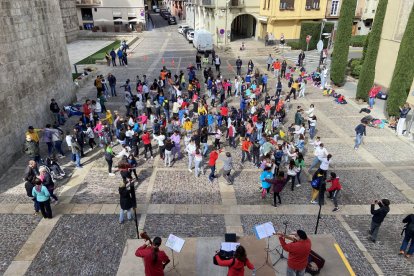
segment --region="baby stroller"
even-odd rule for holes
[[[44,162],[43,163],[54,180],[55,179],[62,179],[65,175],[65,173],[61,167],[56,160],[56,159],[48,157],[44,160]]]

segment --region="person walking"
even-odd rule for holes
[[[264,171],[260,174],[261,188],[262,193],[261,195],[262,199],[265,199],[266,195],[270,193],[271,184],[265,180],[274,178],[273,177],[273,175],[271,171],[272,167],[268,166],[265,166]]]
[[[116,59],[117,55],[114,49],[112,49],[110,53],[111,58],[113,67],[117,66],[116,63]]]
[[[279,236],[279,241],[283,249],[288,252],[287,269],[287,276],[304,276],[306,268],[308,264],[308,260],[311,249],[311,242],[307,235],[305,231],[301,230],[297,230],[297,231],[294,235],[294,237],[288,236],[280,232],[276,234]],[[294,241],[290,243],[286,243],[286,239]]]
[[[104,156],[105,160],[106,161],[108,166],[108,170],[109,176],[115,176],[114,172],[113,174],[112,171],[113,161],[113,157],[115,157],[115,155],[112,148],[111,144],[107,144],[106,143],[104,151],[105,150]]]
[[[160,250],[159,247],[161,246],[162,240],[160,237],[155,237],[152,242],[148,240],[145,241],[146,243],[137,249],[134,255],[143,259],[145,270],[145,276],[164,276],[164,270],[167,265],[170,261],[168,257],[163,250]]]
[[[164,142],[166,137],[165,136],[165,135],[161,133],[160,135],[153,134],[153,140],[157,141],[158,145],[160,158],[163,159],[165,158],[165,142]]]
[[[295,164],[295,161],[292,159],[287,167],[287,174],[286,185],[291,179],[291,190],[294,191],[295,182],[296,176],[299,171],[299,167],[298,169]],[[297,184],[296,187],[300,187],[301,185],[302,184]]]
[[[312,204],[316,204],[319,202],[315,199],[317,199],[320,192],[321,192],[320,189],[324,180],[323,173],[322,174],[321,170],[317,170],[313,175],[312,177],[311,184],[312,189],[311,194],[311,199],[310,203]]]
[[[326,158],[322,158],[320,159],[321,163],[319,169],[322,174],[323,174],[324,178],[325,180],[327,176],[327,171],[329,170],[329,166],[332,161],[332,155],[330,154],[328,154]]]
[[[233,179],[231,175],[231,171],[233,168],[234,170],[232,157],[230,152],[226,152],[225,159],[224,157],[223,164],[223,176],[229,185],[232,185],[233,183]]]
[[[375,243],[376,242],[379,229],[382,223],[390,210],[390,201],[387,199],[383,199],[381,200],[375,200],[371,205],[371,209],[370,211],[373,216],[372,215],[371,227],[369,231],[368,232],[370,236],[370,240]],[[375,209],[375,205],[379,205],[379,209]]]
[[[50,197],[54,199],[55,200],[54,203],[56,204],[58,203],[58,199],[56,195],[54,195],[55,184],[50,174],[47,170],[45,166],[41,166],[39,169],[40,175],[39,174],[39,179],[42,181],[42,185],[46,187],[50,195]]]
[[[143,142],[144,146],[144,160],[147,160],[147,153],[149,150],[150,154],[150,158],[153,159],[153,155],[151,141],[150,134],[149,132],[145,130],[141,138]]]
[[[397,133],[397,136],[403,135],[405,131],[405,124],[406,118],[411,109],[409,103],[405,103],[404,106],[400,107],[399,106],[400,114],[396,129]]]
[[[242,154],[242,158],[241,162],[242,164],[244,163],[246,159],[250,162],[251,160],[250,151],[252,146],[252,142],[251,144],[249,137],[244,137],[241,144]]]
[[[241,58],[240,60],[240,55],[236,61],[236,70],[237,68],[236,72],[237,76],[241,76],[241,71],[242,63],[243,65]]]
[[[208,165],[209,165],[211,171],[209,177],[208,176],[210,183],[213,183],[214,178],[216,177],[215,174],[216,166],[216,162],[219,156],[219,154],[224,150],[222,149],[214,149],[210,154],[209,161]]]
[[[188,156],[188,168],[189,172],[192,172],[192,166],[194,159],[196,150],[196,146],[194,140],[192,139],[190,139],[190,141],[186,147],[185,150],[187,152]]]
[[[33,196],[39,204],[40,210],[44,219],[51,219],[52,217],[52,212],[50,202],[50,194],[48,190],[45,186],[42,185],[42,181],[38,178],[37,177],[34,181],[34,185],[35,185],[32,190],[32,194]]]
[[[226,260],[222,260],[218,255],[214,256],[216,261],[219,266],[224,266],[229,267],[229,269],[227,275],[230,276],[244,276],[244,267],[246,266],[251,270],[253,271],[253,275],[255,275],[255,268],[253,264],[251,263],[247,257],[246,251],[244,247],[240,245],[236,248],[236,250],[232,259]]]
[[[270,53],[266,61],[267,67],[267,71],[270,71],[270,66],[271,66],[273,62],[273,58]]]
[[[171,167],[172,156],[172,152],[175,146],[173,141],[169,138],[167,138],[165,143],[165,147],[164,164],[166,167],[168,162],[168,166]]]
[[[283,171],[279,171],[276,178],[270,179],[265,179],[265,181],[271,184],[271,189],[273,192],[273,206],[276,207],[277,207],[276,198],[278,199],[280,205],[281,203],[281,199],[280,194],[284,187],[286,183],[286,179]]]
[[[132,220],[132,209],[133,207],[132,192],[133,187],[132,186],[129,190],[126,186],[126,181],[123,181],[120,185],[118,191],[119,191],[120,199],[120,209],[119,220],[119,224],[123,224],[124,222],[124,213],[126,210],[127,214],[127,218],[129,221]]]
[[[39,143],[36,142],[31,139],[33,138],[29,135],[27,135],[25,141],[23,150],[25,154],[29,157],[29,160],[32,160],[36,162],[40,162],[41,159],[40,154]]]
[[[305,54],[303,50],[302,50],[298,57],[298,66],[303,67],[303,62],[305,58]]]
[[[325,147],[324,149],[324,145],[322,142],[320,145],[315,147],[314,154],[314,158],[311,164],[311,165],[308,170],[308,173],[310,173],[313,167],[314,167],[320,163],[322,158],[325,158],[328,154],[328,152]]]
[[[334,203],[335,207],[332,211],[335,212],[340,210],[340,208],[338,206],[338,198],[339,198],[342,187],[339,181],[339,177],[337,177],[336,173],[332,172],[330,174],[331,178],[326,181],[327,183],[331,183],[331,187],[327,189],[327,191],[329,194],[328,198],[332,199]]]
[[[404,218],[402,222],[406,224],[403,230],[405,233],[404,238],[402,244],[400,248],[399,255],[404,255],[407,259],[411,258],[414,252],[414,214],[411,214]],[[411,244],[406,252],[409,242]]]
[[[300,176],[302,171],[305,167],[305,163],[303,155],[301,152],[299,152],[297,158],[295,160],[295,165],[298,169],[299,170],[296,175],[297,181],[298,179],[298,184],[301,185],[301,181]]]
[[[203,169],[202,170],[202,165],[203,155],[200,149],[198,147],[195,152],[194,159],[195,166],[194,167],[194,172],[196,177],[199,177],[200,173]]]
[[[74,154],[76,167],[78,169],[82,168],[81,163],[81,147],[77,141],[74,136],[73,136],[71,140],[71,149],[73,156]]]
[[[112,97],[117,96],[116,91],[116,77],[110,73],[109,73],[107,78],[111,91],[111,95]],[[114,59],[113,60],[114,62]]]
[[[367,126],[366,122],[361,122],[355,129],[356,134],[355,141],[354,149],[357,151],[360,145],[363,141],[363,136],[366,136],[366,126]]]
[[[220,72],[220,69],[221,61],[218,55],[216,55],[214,59],[214,61],[216,72]]]

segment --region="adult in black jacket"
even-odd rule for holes
[[[131,189],[127,189],[126,185],[125,184],[126,180],[119,186],[120,203],[121,211],[120,209],[119,223],[122,224],[124,220],[124,212],[127,211],[127,218],[128,220],[132,220],[132,212],[133,202],[131,194]]]
[[[50,197],[54,199],[57,204],[58,200],[58,199],[56,195],[54,195],[55,184],[50,174],[47,170],[46,167],[42,166],[39,170],[40,171],[40,175],[42,179],[42,185],[46,187],[48,189],[50,196]]]
[[[406,224],[405,229],[404,227],[405,234],[404,239],[400,248],[400,250],[399,254],[401,255],[405,255],[406,258],[411,258],[414,252],[414,214],[411,214],[404,218],[402,222]],[[407,249],[409,242],[410,244],[408,251],[405,250]]]
[[[371,205],[371,213],[372,215],[371,228],[369,232],[371,241],[375,243],[376,241],[379,229],[384,219],[388,213],[390,209],[389,207],[390,203],[391,202],[387,199],[383,199],[381,200],[377,200],[373,203]],[[375,206],[377,203],[380,208],[376,210],[375,211]]]
[[[26,167],[23,179],[25,182],[25,188],[27,195],[34,203],[34,208],[35,214],[39,214],[40,208],[39,204],[35,198],[33,197],[32,192],[34,186],[34,180],[36,179],[37,175],[37,164],[34,160],[30,160],[28,166]]]

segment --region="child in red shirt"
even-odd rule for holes
[[[327,189],[327,192],[329,192],[329,194],[328,198],[332,199],[334,202],[335,207],[333,210],[333,212],[339,211],[340,209],[338,206],[338,199],[340,192],[342,189],[342,187],[339,181],[339,177],[336,176],[336,173],[332,172],[330,174],[331,177],[332,178],[326,181],[327,183],[331,183],[331,187]]]

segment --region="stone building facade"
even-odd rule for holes
[[[0,141],[1,148],[0,153],[0,174],[11,165],[16,158],[21,155],[26,131],[29,125],[39,128],[44,127],[46,123],[53,122],[49,109],[50,99],[55,98],[61,106],[65,103],[75,99],[72,78],[60,8],[58,0],[1,0],[0,5],[0,20],[1,24],[0,35]]]
[[[65,32],[66,42],[69,43],[77,39],[78,34],[79,30],[79,25],[77,13],[76,8],[76,0],[59,0],[61,15]]]

